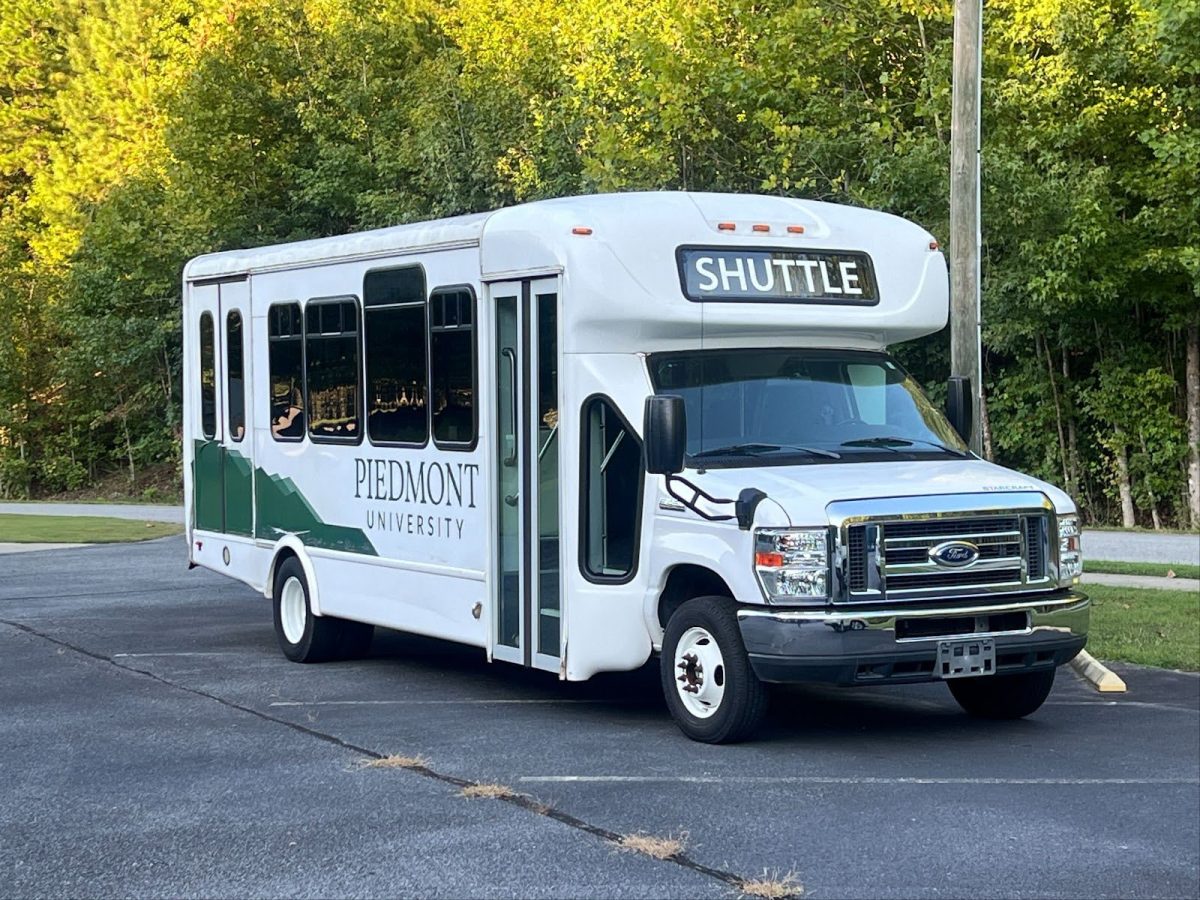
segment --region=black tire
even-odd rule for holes
[[[309,586],[303,568],[297,558],[291,556],[280,565],[274,580],[273,601],[274,626],[279,646],[286,657],[294,662],[317,663],[350,656],[355,649],[368,647],[374,627],[327,616],[314,616],[311,609]],[[303,632],[297,641],[290,640],[284,628],[283,595],[289,582],[298,582],[303,594]],[[364,642],[362,629],[366,629]]]
[[[997,720],[1017,719],[1030,715],[1041,707],[1053,687],[1056,669],[1051,668],[1026,673],[955,679],[946,682],[955,699],[966,712],[975,717]]]
[[[760,725],[766,713],[768,701],[766,688],[753,671],[741,637],[733,601],[725,597],[708,596],[693,599],[681,605],[670,618],[665,631],[660,662],[662,687],[669,711],[684,734],[696,741],[715,744],[736,742],[750,737]],[[722,658],[722,673],[705,673],[704,677],[720,678],[724,692],[713,712],[705,717],[695,715],[686,707],[678,686],[681,674],[676,671],[676,654],[681,638],[693,628],[705,629],[716,643]]]
[[[342,632],[338,652],[338,658],[345,659],[360,659],[366,657],[369,653],[373,639],[374,631],[374,626],[366,623],[341,619],[337,620],[340,624]]]

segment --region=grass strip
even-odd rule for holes
[[[1091,584],[1084,587],[1093,604],[1088,650],[1103,661],[1118,661],[1190,671],[1200,671],[1200,594],[1184,591],[1134,588]]]
[[[1195,579],[1200,578],[1200,565],[1110,561],[1085,559],[1084,572],[1093,573],[1146,576],[1169,577],[1169,573],[1174,572],[1174,577]]]
[[[139,541],[180,533],[183,527],[177,524],[105,517],[85,517],[50,515],[0,514],[0,542],[23,543],[105,543]]]

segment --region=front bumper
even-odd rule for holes
[[[1081,591],[1068,590],[1033,598],[1010,599],[983,606],[952,605],[896,606],[881,609],[791,610],[745,607],[738,609],[739,629],[757,677],[768,682],[814,681],[843,684],[918,682],[935,680],[934,668],[939,640],[985,637],[995,639],[997,674],[1002,674],[1056,667],[1072,659],[1086,644],[1091,602]]]

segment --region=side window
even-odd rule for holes
[[[364,316],[366,371],[367,429],[371,442],[424,445],[429,439],[429,423],[426,304],[424,271],[418,266],[368,272],[364,280]]]
[[[641,443],[610,402],[597,396],[586,401],[583,410],[582,461],[582,526],[581,559],[584,575],[591,580],[627,581],[634,575],[637,562],[643,476]]]
[[[299,441],[304,435],[303,333],[300,306],[294,302],[275,305],[268,310],[269,326],[268,333],[270,408],[271,431],[274,438],[281,441]]]
[[[440,447],[473,446],[476,435],[475,395],[476,391],[476,360],[474,330],[474,294],[469,288],[434,290],[429,302],[430,356],[432,399],[432,426],[434,442]]]
[[[360,393],[359,388],[360,354],[358,305],[352,297],[328,300],[311,300],[305,306],[305,381],[307,388],[308,433],[316,441],[359,441],[360,437]]]
[[[245,426],[244,334],[242,315],[238,310],[228,312],[226,323],[226,331],[227,365],[226,363],[228,433],[232,440],[239,442],[244,438]]]
[[[216,437],[216,391],[215,368],[215,336],[213,316],[208,311],[201,314],[199,325],[200,335],[200,379],[201,401],[201,419],[203,436],[209,440]]]

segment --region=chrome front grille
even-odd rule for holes
[[[1045,589],[1051,582],[1048,571],[1050,523],[1048,501],[1037,509],[1017,509],[974,514],[964,509],[924,515],[847,515],[840,523],[835,520],[842,549],[836,602],[854,603],[970,596]],[[934,560],[932,550],[947,542],[965,542],[977,548],[979,556],[967,565],[951,566]],[[842,506],[864,506],[866,501],[837,505]]]

